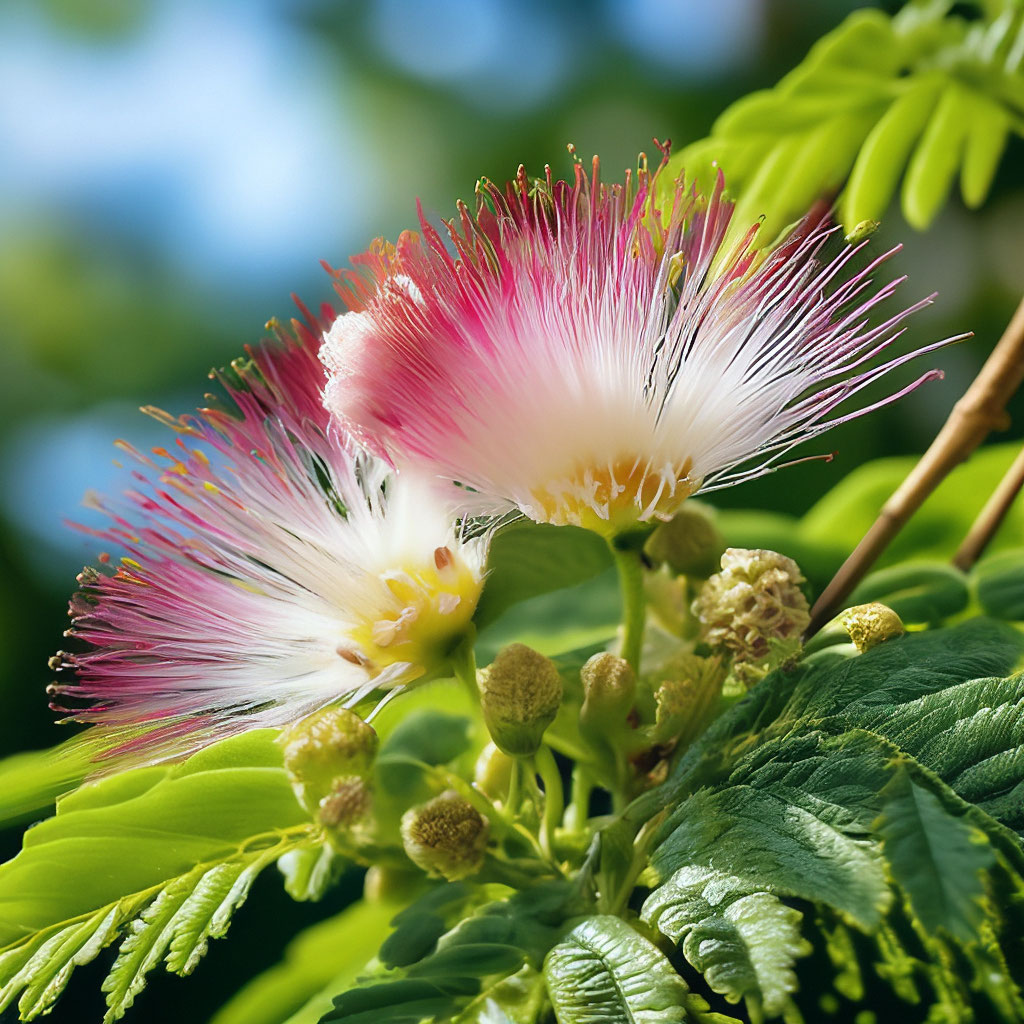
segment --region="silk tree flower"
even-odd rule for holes
[[[596,160],[591,178],[577,164],[574,180],[528,180],[523,169],[504,191],[484,181],[475,214],[460,204],[457,217],[438,232],[420,213],[421,233],[405,232],[394,246],[379,241],[348,270],[333,272],[347,308],[325,335],[321,356],[331,374],[324,401],[347,431],[392,464],[414,463],[460,485],[482,512],[516,508],[538,522],[582,525],[610,537],[640,521],[670,518],[688,496],[770,473],[793,447],[942,375],[934,370],[867,409],[837,408],[920,351],[878,362],[906,316],[930,302],[931,296],[871,327],[867,315],[896,289],[899,279],[874,289],[870,275],[893,253],[889,251],[856,273],[849,268],[860,244],[824,260],[823,248],[836,229],[820,216],[810,216],[779,244],[757,250],[755,224],[733,247],[724,245],[732,211],[721,177],[707,198],[681,184],[663,190],[644,164],[622,184],[601,184]]]
[[[333,702],[351,706],[374,690],[392,691],[445,666],[447,655],[465,633],[481,590],[486,539],[464,540],[434,482],[410,474],[394,475],[380,460],[351,453],[320,402],[326,376],[316,354],[323,325],[311,319],[291,337],[282,332],[219,375],[228,399],[179,419],[148,409],[179,434],[176,450],[154,449],[154,459],[119,442],[136,463],[137,488],[119,502],[91,499],[113,522],[93,533],[126,553],[114,571],[85,570],[71,605],[71,631],[85,651],[59,654],[52,665],[76,671],[76,682],[54,684],[55,707],[79,721],[118,728],[129,746],[178,754],[220,736],[251,727],[282,726]]]

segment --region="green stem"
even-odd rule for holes
[[[477,673],[474,642],[476,637],[471,633],[465,637],[451,653],[450,658],[450,664],[453,674],[465,687],[474,703],[479,702],[479,692],[477,682]]]
[[[508,796],[505,805],[505,811],[510,820],[514,820],[518,814],[521,798],[521,789],[522,767],[519,758],[513,758],[511,767]]]
[[[552,857],[554,832],[561,822],[564,810],[564,795],[560,772],[550,748],[543,743],[535,756],[536,768],[542,779],[544,791],[544,807],[540,833],[541,845],[547,856]]]
[[[644,591],[643,569],[638,550],[617,546],[613,540],[609,544],[618,572],[623,615],[624,635],[622,649],[622,656],[638,673],[642,646],[646,611],[646,603]]]
[[[589,810],[590,796],[593,786],[589,769],[583,764],[577,761],[573,770],[570,808],[567,814],[566,821],[567,827],[577,832],[584,832],[589,816]]]

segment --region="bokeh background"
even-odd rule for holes
[[[717,113],[747,91],[772,84],[857,3],[804,0],[375,0],[5,0],[0,6],[0,693],[0,753],[43,746],[65,737],[46,708],[47,658],[59,644],[74,575],[96,555],[92,541],[64,524],[87,515],[79,506],[85,490],[120,487],[111,441],[123,436],[141,447],[162,442],[161,429],[137,412],[144,403],[183,413],[202,399],[206,372],[260,337],[269,316],[290,316],[292,291],[312,305],[331,298],[320,258],[338,265],[380,233],[392,237],[412,220],[417,195],[430,213],[447,215],[481,175],[505,179],[516,167],[570,169],[565,143],[601,156],[607,177],[633,163],[655,136],[681,145],[706,133]],[[940,301],[911,325],[906,345],[974,329],[977,338],[934,357],[948,375],[896,408],[836,432],[834,463],[805,465],[714,498],[718,503],[801,512],[852,467],[875,455],[922,451],[998,335],[1024,287],[1024,156],[1015,144],[985,210],[969,215],[954,201],[927,236],[916,236],[893,210],[875,244],[905,240],[896,268],[909,275],[908,299],[937,289]],[[155,973],[135,1018],[158,1021],[203,1020],[250,973],[274,961],[289,935],[330,908],[295,906],[268,875],[231,930],[187,983]],[[100,1020],[99,966],[81,971],[52,1019],[71,1022]]]

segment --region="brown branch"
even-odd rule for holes
[[[806,636],[811,636],[833,617],[839,607],[895,536],[949,472],[968,457],[994,428],[1004,429],[1009,424],[1005,406],[1024,378],[1024,304],[1022,300],[1001,338],[975,379],[955,406],[936,438],[908,476],[885,504],[876,520],[815,603]]]
[[[965,572],[974,565],[996,533],[1024,484],[1024,447],[1022,449],[975,520],[952,560],[954,565]]]

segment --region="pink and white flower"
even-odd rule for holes
[[[931,370],[880,402],[852,410],[838,407],[909,359],[936,346],[879,361],[907,316],[932,300],[925,299],[871,327],[867,315],[894,292],[899,279],[874,288],[870,276],[893,253],[889,251],[854,273],[851,260],[864,246],[849,246],[825,261],[822,249],[835,230],[823,217],[809,217],[777,246],[755,248],[756,224],[733,245],[726,242],[732,210],[720,180],[709,198],[681,185],[665,190],[644,165],[623,184],[603,185],[596,160],[591,178],[577,165],[573,180],[530,182],[523,171],[503,190],[483,182],[475,215],[463,205],[441,233],[420,214],[421,233],[405,232],[394,246],[379,242],[335,278],[348,309],[325,334],[321,357],[331,373],[324,400],[346,431],[394,465],[413,464],[460,485],[479,511],[515,508],[536,521],[580,525],[611,535],[644,520],[670,517],[686,497],[772,472],[794,446],[942,375]]]
[[[330,424],[320,398],[326,378],[316,353],[323,324],[312,319],[256,349],[219,376],[228,400],[179,419],[149,410],[179,434],[174,450],[156,449],[151,457],[119,444],[137,462],[136,487],[121,503],[91,499],[113,522],[94,534],[126,553],[112,572],[87,569],[71,605],[72,635],[86,648],[79,653],[60,653],[53,665],[76,671],[76,681],[51,686],[59,708],[74,719],[121,730],[129,747],[139,745],[148,755],[179,754],[219,736],[254,727],[283,725],[334,701],[351,706],[373,690],[392,690],[444,666],[448,653],[467,629],[481,589],[486,541],[463,539],[433,481],[407,473],[397,476],[373,457],[354,455]]]

